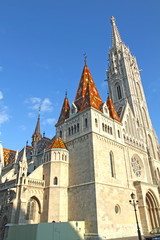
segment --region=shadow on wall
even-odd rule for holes
[[[78,222],[72,221],[74,222],[68,222],[60,223],[62,222],[56,223],[46,223],[22,225],[9,225],[9,228],[7,240],[15,240],[19,239],[28,240],[55,240],[80,240],[84,239],[84,233],[85,229],[84,226],[84,222]]]

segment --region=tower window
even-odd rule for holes
[[[62,139],[62,131],[60,131],[60,136]]]
[[[120,139],[120,131],[118,129],[118,136]]]
[[[72,136],[73,134],[73,127],[72,125],[71,130]]]
[[[98,122],[96,118],[95,119],[95,126],[98,127]]]
[[[86,117],[85,119],[85,128],[89,127],[88,126],[88,121]]]
[[[117,87],[117,91],[118,99],[121,99],[122,97],[121,89],[119,85]]]
[[[79,132],[79,123],[77,123],[77,132]]]
[[[54,183],[53,181],[54,185],[58,185],[58,178],[56,176],[54,179]]]
[[[70,137],[71,131],[69,126],[68,133]]]
[[[110,152],[110,163],[111,175],[114,179],[115,177],[115,173],[114,160],[113,152]]]

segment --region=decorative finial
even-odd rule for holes
[[[43,137],[45,137],[45,130],[43,133]]]
[[[66,88],[65,94],[65,98],[67,98],[67,90]]]
[[[26,142],[26,146],[28,146],[28,139]]]
[[[112,16],[111,19],[111,23],[114,24],[116,19]]]
[[[85,67],[87,64],[86,65],[87,62],[87,57],[86,53],[82,54],[84,55],[84,59]]]

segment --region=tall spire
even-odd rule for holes
[[[89,69],[85,62],[85,64],[79,84],[74,103],[79,111],[81,111],[86,108],[91,106],[99,110],[100,110],[100,106],[102,103],[101,97],[100,96],[96,87],[93,79]]]
[[[70,108],[69,100],[68,99],[67,95],[67,91],[66,91],[64,100],[60,115],[57,123],[59,123],[63,121],[68,118],[69,118]]]
[[[39,107],[38,118],[35,130],[32,136],[32,146],[34,146],[40,139],[41,141],[42,136],[40,132],[40,109]]]
[[[122,41],[117,27],[115,21],[115,19],[112,15],[111,19],[112,29],[112,47],[115,47],[119,45]]]

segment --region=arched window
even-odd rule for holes
[[[74,133],[76,133],[76,125],[74,125]]]
[[[88,126],[88,120],[89,119],[85,118],[85,128],[89,127]]]
[[[148,213],[150,227],[149,225],[150,230],[149,228],[150,231],[155,228],[158,228],[160,225],[160,218],[159,205],[158,201],[155,196],[151,190],[149,190],[146,195],[146,202]]]
[[[148,138],[149,150],[151,157],[155,158],[155,153],[152,140],[150,135],[148,135]]]
[[[118,136],[120,139],[120,131],[118,129],[117,134],[118,132]]]
[[[112,128],[111,126],[109,131],[112,136]]]
[[[79,123],[77,123],[77,132],[79,132]]]
[[[37,223],[39,222],[40,218],[40,204],[37,198],[35,197],[31,197],[28,203],[27,208],[27,214],[26,216],[27,220],[32,220],[32,222]]]
[[[54,185],[58,185],[58,178],[56,176],[54,179],[54,183],[53,181]]]
[[[102,130],[104,131],[105,130],[104,125],[104,123],[102,123]]]
[[[60,136],[62,139],[62,131],[60,131]]]
[[[114,156],[112,150],[110,153],[110,167],[111,171],[111,175],[114,179],[116,177],[115,172],[114,160]]]
[[[160,173],[159,168],[157,168],[158,180],[160,180]]]
[[[96,117],[95,120],[95,126],[98,127],[98,122]]]
[[[117,85],[117,94],[119,100],[120,98],[121,100],[122,96],[120,85]]]
[[[70,136],[71,133],[70,126],[68,130],[68,135]]]
[[[72,136],[73,134],[73,127],[72,125],[71,130]]]

